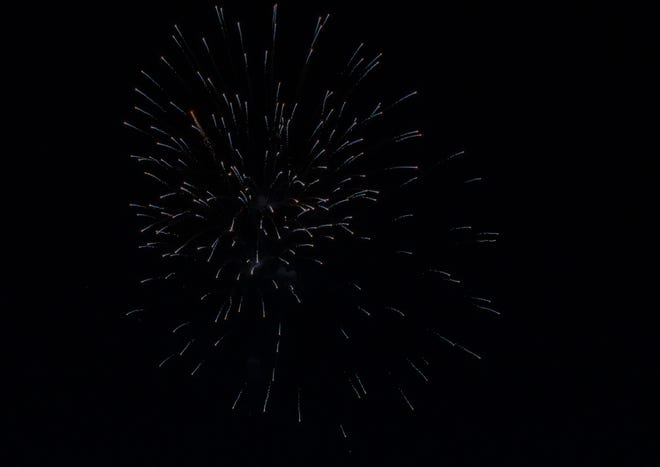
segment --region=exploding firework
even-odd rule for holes
[[[366,400],[373,389],[392,391],[402,407],[415,411],[415,402],[406,389],[408,379],[428,383],[428,361],[421,341],[428,339],[454,347],[479,360],[480,356],[441,331],[442,312],[427,306],[444,293],[462,296],[475,309],[497,314],[488,299],[471,295],[458,278],[446,271],[436,236],[426,233],[439,223],[436,212],[420,212],[421,181],[464,153],[460,152],[440,161],[415,162],[413,143],[423,135],[402,116],[418,92],[406,90],[386,101],[372,100],[366,85],[381,65],[382,55],[359,43],[337,65],[316,55],[330,16],[318,17],[312,36],[297,62],[279,46],[278,9],[275,5],[265,47],[252,49],[242,24],[230,21],[221,7],[214,8],[217,38],[188,36],[179,25],[173,31],[174,52],[160,57],[158,66],[140,73],[133,116],[123,123],[141,136],[139,152],[130,156],[144,169],[144,201],[130,204],[143,222],[141,248],[152,252],[154,274],[140,281],[145,291],[145,303],[127,313],[131,316],[152,315],[172,336],[175,347],[158,362],[158,367],[178,366],[194,377],[205,371],[219,375],[230,394],[226,403],[234,410],[268,412],[282,406],[298,423],[306,419],[306,401],[327,398]],[[473,233],[471,225],[453,227],[450,233],[482,244],[495,242],[496,232]],[[339,425],[341,436],[348,437],[344,423]],[[473,184],[481,180],[473,177],[463,183]]]

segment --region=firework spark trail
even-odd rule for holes
[[[250,47],[248,28],[240,22],[229,22],[222,7],[215,7],[214,21],[222,40],[218,46],[209,35],[190,42],[177,24],[172,35],[174,54],[159,57],[162,73],[140,70],[140,83],[133,91],[138,101],[132,117],[122,123],[148,140],[147,147],[130,157],[139,163],[145,179],[159,190],[154,200],[129,205],[146,224],[139,230],[147,239],[139,248],[158,251],[159,258],[183,269],[141,280],[144,288],[171,279],[192,284],[198,308],[211,310],[208,315],[189,313],[170,324],[171,333],[184,340],[178,350],[157,364],[160,368],[174,359],[193,354],[208,341],[210,348],[228,348],[236,329],[254,315],[267,325],[273,341],[268,341],[269,369],[261,412],[266,412],[272,402],[277,363],[295,341],[282,342],[283,309],[305,309],[310,298],[296,276],[311,266],[321,271],[336,253],[330,245],[372,240],[377,234],[364,219],[371,206],[380,205],[399,188],[413,189],[422,179],[422,167],[402,155],[381,162],[375,157],[381,149],[422,138],[421,130],[405,128],[385,135],[376,125],[419,94],[410,90],[393,99],[359,105],[353,93],[380,68],[384,54],[371,52],[362,42],[342,62],[339,82],[312,93],[305,86],[315,67],[329,15],[318,17],[293,76],[278,77],[279,33],[278,4],[273,7],[268,44],[254,56]],[[352,291],[353,304],[344,308],[368,323],[385,314],[405,324],[409,307],[370,303],[369,284],[351,280],[344,285]],[[406,209],[387,216],[389,228],[410,234],[419,217]],[[332,330],[347,347],[360,338],[360,330],[344,320]],[[380,253],[382,259],[392,254],[404,261],[416,260],[425,253],[402,246]],[[368,393],[357,371],[343,374],[359,401]],[[426,267],[425,271],[455,287],[464,285],[449,272]],[[489,300],[465,294],[472,306],[499,316]],[[473,235],[475,244],[495,243],[500,233],[484,230]],[[408,366],[426,383],[430,379],[420,366],[406,358]],[[436,333],[443,341],[481,360],[476,353]],[[296,390],[298,424],[302,422],[301,387]],[[207,360],[198,360],[191,377],[211,366]],[[235,411],[248,383],[247,378],[230,407]],[[471,226],[452,227],[457,236],[473,231]],[[398,392],[412,412],[415,408],[399,386]],[[484,179],[474,176],[463,181],[468,186]],[[134,308],[125,315],[141,315],[145,308]],[[446,158],[444,162],[463,156],[460,151]],[[384,175],[395,181],[382,188]],[[201,320],[212,330],[199,331]],[[278,369],[278,386],[285,374]]]
[[[300,388],[298,388],[297,397],[297,419],[298,423],[301,423],[302,421],[301,400],[301,392]]]
[[[455,342],[436,332],[437,331],[432,331],[432,333],[441,339],[445,342],[449,344],[453,347],[456,347],[461,350],[465,352],[473,357],[479,359],[477,360],[481,360],[483,358],[481,356],[462,345]]]
[[[241,388],[236,397],[234,401],[232,406],[232,410],[235,410],[238,403],[244,391],[245,387],[245,386],[242,388]]]
[[[263,413],[267,412],[266,411],[268,402],[270,395],[272,381],[269,381],[268,387],[267,388],[266,395],[263,406]]]
[[[404,401],[411,411],[413,411],[415,410],[412,404],[404,392],[401,388],[398,388],[398,390]]]

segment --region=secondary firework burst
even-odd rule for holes
[[[368,396],[367,382],[377,366],[363,356],[381,352],[383,378],[372,376],[372,384],[390,387],[405,407],[415,409],[401,382],[405,371],[428,383],[425,357],[410,350],[411,339],[402,336],[402,323],[480,359],[477,354],[418,319],[408,319],[415,312],[391,301],[402,296],[387,293],[371,279],[389,267],[396,278],[416,252],[391,241],[414,233],[415,197],[400,194],[419,183],[427,173],[410,156],[411,150],[400,152],[395,148],[420,138],[423,133],[395,117],[418,93],[410,89],[386,101],[369,101],[370,93],[362,88],[382,64],[382,54],[362,44],[348,51],[334,73],[317,53],[330,16],[319,17],[297,64],[279,47],[278,8],[275,4],[265,47],[252,49],[242,23],[229,21],[222,7],[214,8],[215,37],[189,37],[180,26],[173,27],[173,53],[161,56],[156,67],[141,71],[133,115],[123,123],[140,136],[139,152],[132,155],[144,173],[143,201],[130,204],[144,223],[139,230],[145,239],[140,248],[152,251],[154,273],[140,282],[149,291],[145,303],[127,313],[132,316],[151,314],[173,334],[176,347],[157,364],[161,367],[178,364],[193,376],[205,370],[233,377],[235,383],[228,404],[236,411],[243,405],[262,412],[270,411],[276,397],[294,400],[292,417],[302,423],[308,387],[333,381],[333,391],[362,400]],[[408,275],[459,286],[460,280],[432,265]],[[496,313],[488,299],[473,297],[468,301],[480,309]],[[388,201],[409,202],[408,211],[394,212]],[[474,241],[493,242],[498,234],[481,232]],[[390,286],[409,289],[410,284],[396,280]],[[471,226],[459,226],[455,232],[470,232]],[[292,391],[277,393],[277,384]],[[349,350],[353,340],[362,343]]]

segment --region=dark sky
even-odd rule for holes
[[[617,9],[590,5],[530,7],[498,2],[429,2],[414,0],[388,6],[356,1],[280,2],[282,16],[311,26],[319,13],[332,12],[337,35],[378,45],[387,55],[391,82],[408,83],[424,93],[420,116],[437,155],[466,147],[490,182],[481,194],[488,200],[482,214],[504,234],[481,279],[496,298],[504,317],[491,329],[474,329],[486,358],[477,365],[457,354],[429,391],[429,402],[413,418],[397,410],[364,418],[349,441],[341,440],[334,427],[306,429],[265,418],[232,415],[217,399],[213,386],[156,370],[153,336],[123,320],[137,256],[126,181],[131,170],[122,121],[132,103],[132,90],[140,66],[159,54],[173,23],[212,12],[207,2],[119,1],[102,4],[50,4],[23,15],[21,30],[10,39],[15,86],[18,132],[12,135],[12,170],[5,171],[8,204],[2,303],[12,364],[4,383],[14,389],[5,411],[8,466],[201,466],[214,465],[369,466],[373,465],[538,466],[655,465],[651,440],[651,359],[656,340],[639,290],[652,284],[639,265],[646,253],[638,220],[650,213],[641,200],[649,195],[649,186],[635,181],[640,170],[640,148],[629,142],[646,126],[632,128],[633,104],[641,93],[634,85],[621,95],[616,90],[634,73],[640,86],[652,80],[645,64],[649,35],[617,15]],[[247,23],[270,14],[270,2],[227,2],[227,9]]]

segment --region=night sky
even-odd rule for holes
[[[448,350],[416,414],[389,407],[357,414],[350,438],[343,441],[335,426],[299,426],[272,418],[231,413],[211,383],[155,368],[163,352],[155,332],[126,320],[138,262],[136,225],[128,206],[135,189],[128,134],[121,123],[134,101],[132,91],[141,66],[160,54],[174,23],[194,24],[196,17],[212,14],[212,2],[118,1],[105,4],[48,4],[24,15],[21,30],[8,40],[15,85],[9,90],[10,100],[19,99],[12,116],[19,125],[5,150],[5,200],[2,311],[10,326],[4,328],[11,364],[2,385],[11,389],[2,418],[7,422],[0,464],[10,466],[412,466],[657,466],[651,434],[653,352],[658,338],[649,322],[654,307],[646,306],[639,291],[653,284],[640,265],[649,254],[639,220],[652,213],[645,205],[651,186],[637,178],[641,170],[638,134],[650,125],[633,126],[633,105],[641,95],[640,86],[653,81],[647,66],[648,33],[619,17],[616,9],[588,5],[531,7],[498,2],[429,2],[414,0],[388,6],[356,1],[279,1],[281,15],[307,34],[319,14],[332,13],[332,31],[342,44],[367,41],[385,52],[387,81],[421,90],[417,119],[427,136],[426,151],[436,158],[465,148],[472,156],[472,168],[488,180],[477,192],[479,218],[502,233],[498,246],[469,259],[479,269],[475,281],[496,300],[503,317],[495,321],[473,321],[470,335],[485,358],[479,362]],[[246,24],[270,16],[271,2],[259,1],[225,3],[226,10]],[[430,191],[422,202],[427,209],[439,209],[446,200]],[[615,92],[632,74],[638,77],[625,93]]]

